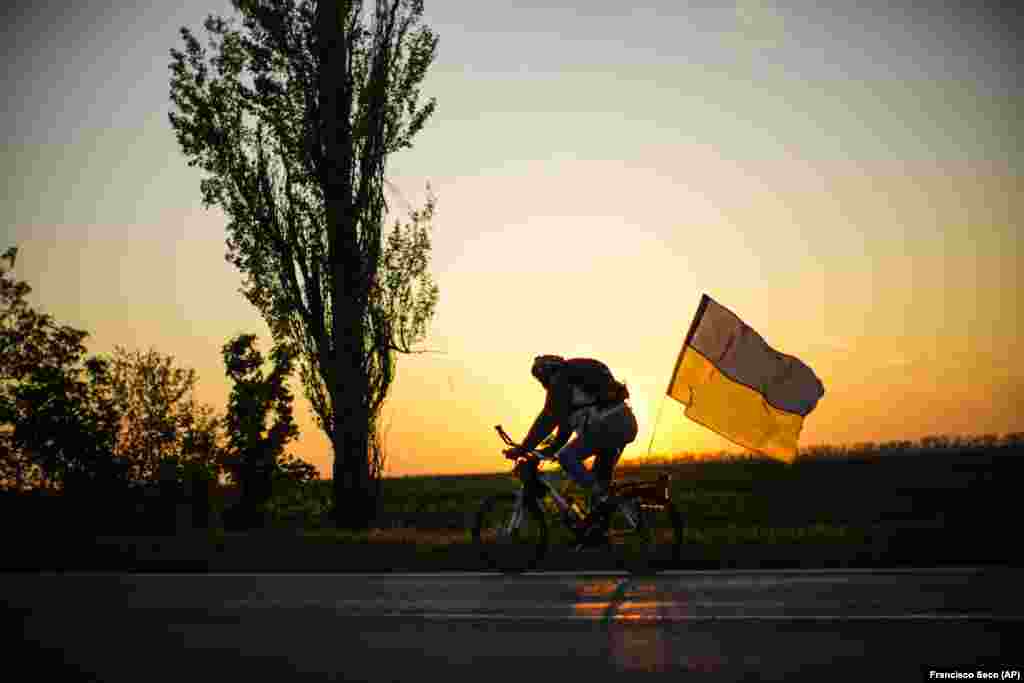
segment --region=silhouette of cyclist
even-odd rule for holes
[[[557,427],[558,433],[551,445],[539,450],[547,457],[554,454],[563,469],[577,485],[589,491],[593,502],[598,505],[606,500],[615,467],[626,445],[636,439],[638,428],[636,418],[628,403],[629,393],[625,385],[617,381],[604,363],[590,358],[565,359],[555,355],[536,356],[530,372],[547,391],[544,407],[520,445],[503,451],[507,458],[514,459],[537,447]],[[582,462],[592,456],[596,456],[592,471],[588,471]],[[576,436],[569,442],[574,431]]]

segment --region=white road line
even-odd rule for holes
[[[978,573],[985,570],[985,567],[924,567],[922,568],[817,568],[769,569],[665,570],[651,575],[633,575],[627,572],[612,570],[586,570],[540,571],[506,575],[510,577],[555,576],[620,576],[624,578],[651,579],[666,576],[725,576],[748,575],[805,575],[809,576],[824,575],[935,574],[953,574]],[[338,572],[336,576],[369,577],[379,577],[398,576],[407,577],[456,576],[503,576],[498,572],[421,572],[399,573],[388,572],[366,573],[352,573]],[[991,567],[990,569],[1007,569],[1002,567]]]
[[[625,579],[656,579],[660,577],[734,577],[738,575],[782,575],[802,577],[813,577],[817,575],[835,575],[854,574],[866,575],[889,574],[949,574],[976,573],[987,570],[1010,570],[1024,572],[1021,567],[992,566],[988,567],[952,566],[948,567],[844,567],[775,569],[669,569],[652,574],[631,574],[625,571],[596,569],[592,570],[528,571],[516,574],[506,574],[496,571],[342,571],[271,572],[253,571],[222,572],[218,571],[200,572],[67,571],[27,572],[36,575],[93,575],[97,577],[283,577],[327,577],[361,579],[393,578],[498,577],[504,575],[510,579],[522,577],[621,577]]]
[[[944,614],[849,615],[788,615],[784,614],[770,615],[743,614],[729,615],[616,615],[612,616],[567,614],[563,615],[538,614],[534,615],[509,615],[489,613],[450,613],[414,612],[348,613],[340,612],[338,617],[356,617],[362,619],[386,618],[442,620],[513,621],[588,621],[634,623],[734,621],[982,621],[1010,621],[1015,622],[1024,621],[1024,615]]]

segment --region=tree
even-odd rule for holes
[[[300,376],[318,422],[332,443],[335,522],[357,528],[368,526],[375,507],[370,464],[380,408],[395,374],[395,353],[413,353],[433,315],[439,293],[427,270],[435,197],[428,191],[427,204],[384,237],[383,226],[388,212],[383,190],[388,155],[409,147],[435,109],[435,100],[420,105],[420,86],[436,53],[437,37],[421,23],[423,0],[377,0],[370,18],[365,18],[361,1],[232,0],[248,33],[236,31],[228,21],[211,15],[204,24],[216,53],[208,66],[205,51],[187,28],[180,29],[187,51],[171,50],[171,125],[189,164],[207,172],[200,185],[205,207],[220,206],[228,216],[227,257],[245,276],[242,294],[261,312],[275,339],[298,348]]]
[[[233,480],[241,482],[243,494],[242,506],[249,515],[264,507],[271,496],[273,481],[284,473],[305,476],[304,463],[284,456],[285,446],[300,434],[292,416],[293,397],[286,383],[292,371],[294,351],[287,345],[279,344],[271,351],[272,369],[265,377],[262,370],[264,358],[254,346],[256,335],[242,334],[233,338],[221,348],[228,376],[233,382],[226,422],[228,445],[226,461]],[[268,429],[267,420],[273,413],[273,423]]]
[[[195,381],[194,372],[174,368],[170,357],[165,358],[156,352],[131,354],[117,347],[113,358],[84,357],[87,332],[55,323],[50,316],[33,311],[24,298],[31,290],[27,284],[9,279],[5,268],[0,279],[0,485],[18,490],[46,487],[71,495],[73,515],[64,522],[124,518],[120,505],[132,481],[155,480],[161,461],[171,461],[181,478],[185,465],[215,473],[219,423],[210,406],[198,406],[191,394]],[[3,257],[13,266],[17,251],[11,248]]]
[[[162,354],[156,350],[131,352],[117,345],[109,362],[111,396],[120,417],[114,453],[128,463],[130,479],[137,482],[158,480],[161,462],[174,462],[180,478],[186,465],[206,469],[209,476],[215,476],[219,468],[217,461],[220,451],[222,420],[209,405],[198,403],[195,398],[196,374],[194,370],[176,367],[173,356]]]
[[[44,473],[48,481],[66,490],[74,489],[98,491],[127,483],[125,463],[115,456],[113,449],[117,433],[118,415],[109,394],[109,376],[105,362],[95,357],[66,367],[45,366],[33,371],[13,392],[15,405],[12,444]]]
[[[66,488],[70,484],[112,483],[122,474],[112,450],[118,417],[110,393],[110,379],[106,362],[96,358],[84,359],[87,332],[56,323],[51,316],[32,310],[24,298],[32,290],[27,283],[8,279],[9,270],[5,269],[0,272],[0,424],[0,479],[6,487],[21,490],[38,487]],[[3,256],[13,268],[18,249],[12,247]]]

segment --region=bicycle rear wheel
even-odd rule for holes
[[[533,569],[545,555],[548,546],[547,527],[544,517],[535,500],[526,498],[521,504],[516,494],[502,494],[489,497],[482,503],[475,517],[472,533],[474,541],[486,566],[504,573],[518,573]]]
[[[679,562],[682,539],[682,520],[671,501],[653,504],[640,497],[627,496],[621,498],[610,514],[608,532],[608,545],[618,567],[634,574],[654,574]]]

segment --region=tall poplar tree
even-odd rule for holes
[[[171,49],[171,124],[189,164],[206,172],[200,186],[205,207],[220,206],[228,216],[227,258],[245,275],[242,293],[264,316],[276,341],[291,343],[298,351],[300,376],[321,428],[332,443],[335,520],[341,525],[358,528],[369,525],[375,506],[371,457],[380,409],[394,376],[395,353],[412,353],[432,317],[439,294],[427,269],[435,201],[430,193],[424,206],[384,233],[388,210],[383,190],[388,156],[409,146],[434,111],[435,100],[420,104],[420,86],[436,54],[438,39],[422,22],[423,0],[378,0],[366,11],[362,2],[295,0],[231,0],[243,19],[244,33],[221,17],[210,16],[205,23],[214,55],[208,64],[205,50],[186,27],[181,29],[186,52]]]

